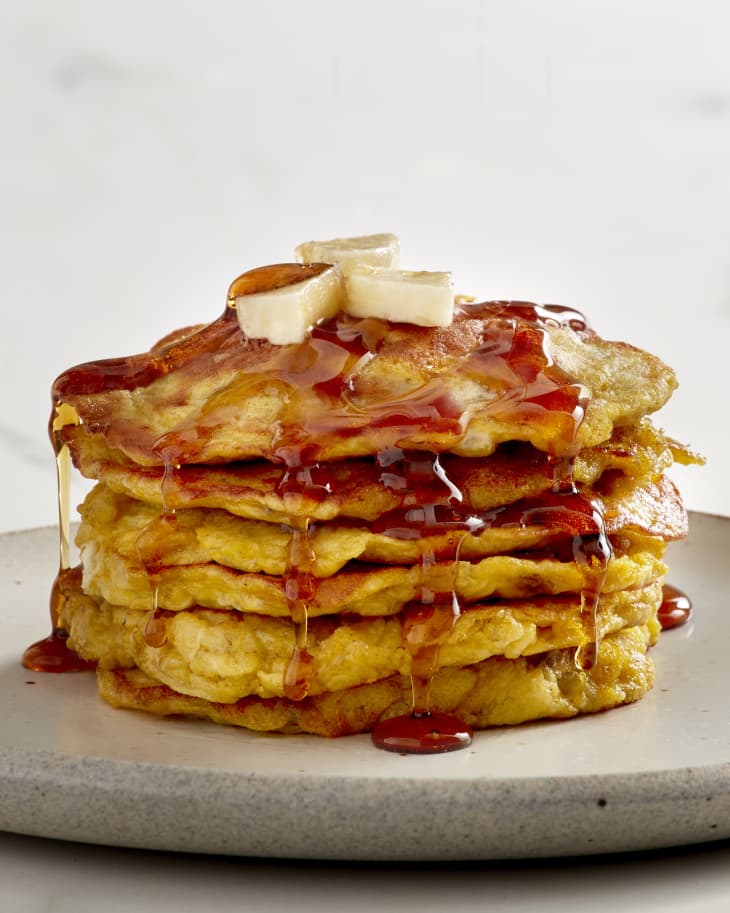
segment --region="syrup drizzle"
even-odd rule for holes
[[[157,648],[164,646],[168,640],[167,620],[171,615],[159,606],[159,589],[164,568],[162,556],[167,549],[173,547],[177,540],[185,541],[185,534],[179,530],[175,512],[166,509],[164,495],[162,512],[142,528],[135,539],[135,546],[140,562],[146,573],[152,595],[152,608],[146,620],[143,635],[145,641],[149,646]],[[163,473],[163,488],[166,475]]]
[[[62,428],[78,423],[78,415],[72,407],[57,400],[54,404],[49,424],[49,433],[56,460],[59,530],[59,569],[51,590],[50,606],[51,632],[49,636],[29,646],[23,654],[22,663],[25,668],[38,672],[51,672],[55,673],[87,670],[94,668],[95,663],[84,660],[67,646],[68,633],[60,623],[66,600],[65,585],[76,576],[76,571],[71,566],[70,537],[70,453],[61,436]]]
[[[308,694],[315,661],[307,648],[309,605],[316,592],[316,579],[313,573],[316,559],[312,538],[316,526],[308,519],[302,524],[297,522],[292,511],[288,525],[290,536],[287,559],[287,568],[282,580],[282,584],[294,630],[294,647],[283,677],[283,692],[287,698],[297,701],[304,699]],[[283,449],[280,453],[282,458],[288,455],[288,464],[277,489],[283,500],[285,508],[302,496],[319,499],[327,495],[328,484],[316,481],[318,467],[300,463],[297,454]]]
[[[380,722],[372,732],[372,742],[382,749],[404,753],[439,753],[466,747],[472,740],[472,731],[457,719],[446,714],[432,712],[430,702],[432,681],[437,671],[440,648],[452,631],[462,612],[456,593],[458,569],[458,542],[468,530],[468,522],[462,522],[450,508],[451,502],[460,502],[462,495],[446,475],[436,455],[392,449],[378,454],[382,484],[400,491],[404,507],[385,516],[374,526],[374,530],[396,538],[423,538],[443,525],[436,513],[443,507],[449,515],[443,526],[452,533],[454,556],[448,564],[439,564],[433,549],[425,548],[421,556],[419,584],[417,598],[403,609],[403,640],[410,656],[411,713]]]
[[[439,533],[447,533],[448,553],[437,557],[431,550],[424,551],[421,561],[421,592],[418,600],[404,609],[404,640],[411,657],[412,713],[383,721],[374,729],[372,739],[378,747],[403,753],[447,751],[466,746],[470,739],[469,730],[456,720],[442,715],[432,721],[429,698],[432,679],[438,669],[439,650],[462,614],[455,591],[458,574],[460,546],[465,536],[498,527],[526,528],[535,526],[559,533],[559,541],[545,549],[546,557],[569,560],[595,568],[594,583],[580,594],[587,622],[586,642],[575,649],[575,665],[580,669],[589,669],[597,662],[599,638],[597,619],[601,592],[612,550],[605,529],[602,503],[580,492],[572,480],[566,485],[564,461],[560,461],[553,488],[542,495],[479,513],[463,503],[463,496],[454,481],[447,477],[436,455],[390,451],[379,455],[382,483],[403,493],[403,506],[384,515],[372,524],[372,530],[398,539],[421,539]],[[438,737],[443,726],[443,743]]]

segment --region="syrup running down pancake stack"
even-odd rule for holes
[[[142,356],[84,364],[62,374],[54,385],[53,435],[60,463],[69,456],[84,476],[98,481],[80,509],[80,568],[63,559],[56,589],[54,631],[79,657],[96,665],[100,694],[115,706],[197,716],[258,730],[336,735],[374,730],[375,744],[396,750],[446,750],[466,743],[472,729],[590,712],[638,700],[654,682],[649,648],[659,638],[665,544],[686,535],[686,514],[666,469],[694,458],[655,427],[648,416],[664,405],[677,384],[673,372],[652,355],[599,337],[575,310],[517,302],[473,302],[449,296],[448,318],[393,320],[388,307],[364,313],[350,275],[387,273],[406,301],[423,274],[397,273],[391,263],[358,267],[331,256],[336,268],[320,263],[287,264],[250,271],[235,282],[223,315],[209,325],[175,332]],[[324,277],[336,284],[336,303],[311,316],[297,341],[277,342],[245,330],[244,312],[280,308],[280,294]]]

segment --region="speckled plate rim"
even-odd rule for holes
[[[37,530],[0,536],[3,601],[23,589],[12,617],[21,616],[0,651],[0,812],[0,829],[31,835],[147,849],[273,857],[339,860],[448,860],[526,858],[650,849],[730,838],[730,715],[723,700],[730,687],[730,669],[724,658],[730,622],[722,607],[730,545],[730,518],[693,513],[690,537],[670,550],[671,581],[691,592],[697,609],[691,625],[665,635],[656,649],[658,687],[637,705],[567,722],[548,722],[479,734],[470,750],[436,757],[410,759],[375,750],[364,735],[333,741],[304,737],[268,737],[190,721],[161,721],[139,713],[114,711],[99,702],[89,676],[30,677],[17,660],[27,640],[45,621],[29,609],[37,601],[44,607],[54,557],[54,531]]]

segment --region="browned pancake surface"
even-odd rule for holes
[[[562,453],[608,440],[614,427],[633,423],[662,406],[677,384],[673,372],[655,357],[625,344],[604,341],[592,332],[577,332],[554,321],[529,321],[501,302],[458,308],[449,328],[427,328],[340,316],[336,322],[319,327],[301,345],[277,346],[244,337],[230,314],[197,332],[175,338],[151,354],[115,364],[94,363],[74,369],[57,379],[54,395],[75,409],[85,425],[140,465],[217,463],[262,458],[286,463],[294,459],[332,460],[375,454],[391,446],[484,457],[506,440],[528,441],[543,452]],[[584,420],[576,419],[587,403]]]

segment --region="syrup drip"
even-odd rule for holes
[[[663,630],[669,630],[683,625],[689,621],[692,615],[692,604],[690,598],[681,590],[670,584],[664,584],[662,602],[658,612],[658,618]]]
[[[184,548],[188,538],[187,533],[179,528],[175,512],[166,510],[164,506],[165,498],[164,491],[166,472],[162,480],[163,496],[163,511],[142,528],[136,537],[135,546],[140,562],[146,573],[152,594],[152,609],[147,618],[143,634],[145,642],[151,647],[158,648],[164,646],[168,640],[167,619],[171,614],[159,606],[159,589],[164,568],[162,556],[167,550],[173,550],[177,547]]]
[[[441,713],[432,713],[430,705],[431,682],[438,669],[440,647],[449,636],[461,613],[455,590],[458,570],[458,545],[455,545],[453,560],[446,565],[438,564],[434,550],[426,548],[421,556],[419,594],[416,600],[404,608],[403,639],[411,659],[412,713],[382,721],[373,729],[372,740],[377,747],[403,753],[440,753],[465,747],[471,742],[472,732],[457,719]],[[403,497],[403,508],[388,515],[373,529],[398,538],[422,538],[440,527],[439,512],[451,512],[451,505],[461,500],[462,494],[446,475],[436,454],[408,453],[394,449],[379,453],[378,461],[382,469],[381,483],[400,492]],[[462,530],[464,524],[446,521],[446,528]]]
[[[145,642],[148,646],[155,648],[159,648],[165,645],[168,639],[167,620],[168,614],[156,606],[150,613],[145,623],[143,634]]]
[[[587,642],[576,649],[575,662],[580,669],[592,668],[598,657],[597,617],[601,592],[612,550],[606,533],[602,503],[580,492],[572,480],[572,460],[557,459],[553,488],[539,496],[494,509],[478,512],[463,503],[463,494],[453,480],[446,475],[437,455],[391,450],[380,454],[381,483],[403,495],[402,506],[382,516],[372,524],[373,531],[396,538],[420,540],[430,536],[447,534],[447,551],[439,556],[427,548],[421,559],[422,584],[419,602],[409,605],[404,612],[404,639],[412,660],[411,682],[413,708],[411,714],[378,724],[372,738],[380,748],[407,753],[447,750],[462,747],[466,736],[452,739],[453,731],[464,732],[464,727],[446,725],[444,747],[439,747],[436,723],[428,724],[430,683],[438,667],[439,648],[458,620],[460,611],[455,591],[460,549],[466,535],[477,534],[489,528],[542,528],[558,537],[542,551],[527,552],[525,557],[567,560],[596,568],[594,584],[580,596],[587,616]]]
[[[370,525],[374,532],[400,539],[415,539],[447,533],[448,550],[440,558],[453,557],[466,533],[477,534],[491,528],[541,528],[549,532],[557,540],[544,550],[544,556],[534,549],[531,556],[576,561],[587,566],[594,558],[603,566],[610,559],[611,547],[606,534],[603,510],[600,500],[586,495],[571,483],[570,487],[556,486],[536,497],[522,499],[510,505],[478,511],[463,503],[462,494],[452,480],[446,479],[437,457],[434,462],[434,473],[430,480],[411,476],[413,489],[404,495],[403,505],[382,515]],[[435,483],[448,487],[452,495],[445,501],[433,503]],[[391,488],[402,490],[403,485],[396,474],[382,473],[381,480]],[[423,462],[424,454],[408,454],[413,466]]]
[[[305,529],[292,529],[288,558],[288,570],[284,577],[284,588],[290,615],[294,625],[294,650],[284,673],[283,688],[285,696],[293,700],[301,700],[307,695],[313,667],[313,659],[307,648],[309,604],[315,592],[315,580],[311,570],[314,564],[315,556],[311,541],[311,528],[308,523]]]
[[[25,668],[35,672],[48,673],[59,673],[91,670],[95,668],[96,662],[84,660],[67,646],[68,632],[57,623],[67,599],[63,591],[66,583],[72,581],[77,574],[77,568],[64,568],[59,570],[51,591],[50,608],[52,630],[50,635],[28,647],[23,654],[22,663]]]
[[[587,641],[577,648],[574,656],[576,668],[583,670],[592,669],[598,660],[600,640],[598,629],[598,616],[601,594],[613,550],[607,534],[602,501],[583,494],[571,481],[566,485],[563,466],[551,490],[534,499],[526,499],[517,503],[488,513],[490,526],[521,527],[539,526],[560,533],[563,537],[543,551],[533,551],[531,556],[573,561],[580,566],[595,568],[592,584],[581,592],[581,605],[583,614],[587,615],[588,627]]]
[[[25,668],[38,672],[68,672],[94,669],[95,663],[83,660],[67,646],[68,633],[60,623],[66,599],[63,587],[78,574],[71,566],[70,541],[70,452],[60,436],[64,427],[78,423],[78,416],[73,408],[59,401],[55,401],[49,424],[49,434],[56,458],[59,529],[59,569],[51,591],[50,602],[51,634],[47,637],[29,646],[23,654],[22,663]]]
[[[307,649],[309,605],[316,592],[316,579],[313,572],[316,560],[312,539],[315,527],[308,519],[300,526],[292,515],[289,519],[290,538],[287,559],[287,570],[282,581],[289,611],[294,627],[294,648],[284,672],[283,683],[284,695],[291,700],[300,701],[307,696],[314,667],[314,659]],[[329,493],[329,485],[323,478],[320,482],[321,469],[316,465],[309,465],[298,462],[299,456],[282,449],[279,453],[280,458],[289,457],[287,469],[282,476],[278,490],[282,497],[285,507],[303,496],[317,500],[323,500]]]

